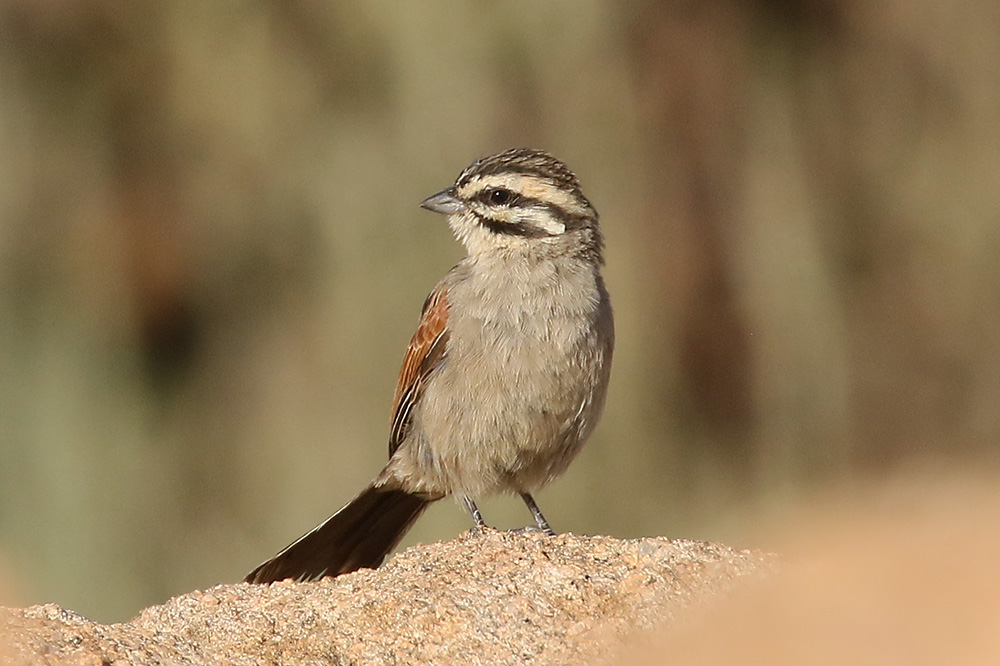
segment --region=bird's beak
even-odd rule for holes
[[[421,207],[431,211],[443,214],[451,214],[463,212],[466,208],[465,204],[456,197],[454,187],[450,187],[427,198],[420,205]]]

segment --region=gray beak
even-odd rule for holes
[[[450,214],[459,213],[467,209],[465,204],[455,196],[455,191],[452,186],[427,198],[420,205],[421,207],[431,211],[443,214]]]

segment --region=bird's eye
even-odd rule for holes
[[[509,190],[500,188],[491,190],[488,194],[488,200],[490,204],[500,206],[508,204],[514,199],[514,194]]]

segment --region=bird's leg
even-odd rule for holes
[[[521,497],[531,512],[537,524],[537,528],[541,531],[550,536],[554,536],[555,532],[549,525],[547,521],[532,497],[529,493],[521,492]]]
[[[462,498],[467,509],[475,522],[474,529],[477,533],[481,528],[485,528],[487,527],[480,511],[474,502],[470,497],[463,495]]]

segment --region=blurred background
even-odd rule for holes
[[[241,579],[247,571],[353,497],[385,462],[389,411],[400,360],[428,290],[463,254],[441,218],[416,207],[475,158],[515,145],[546,148],[573,167],[603,219],[619,340],[605,419],[573,467],[537,498],[556,530],[619,536],[662,535],[754,545],[748,518],[761,506],[790,507],[822,485],[860,483],[920,460],[993,464],[1000,430],[1000,4],[989,0],[882,2],[861,0],[450,2],[413,3],[298,0],[209,3],[193,0],[0,0],[0,604],[55,602],[102,622],[123,620],[175,594]],[[451,538],[471,523],[456,503],[440,502],[419,522],[405,543]],[[479,504],[490,524],[514,528],[531,520],[518,499],[500,498]]]

